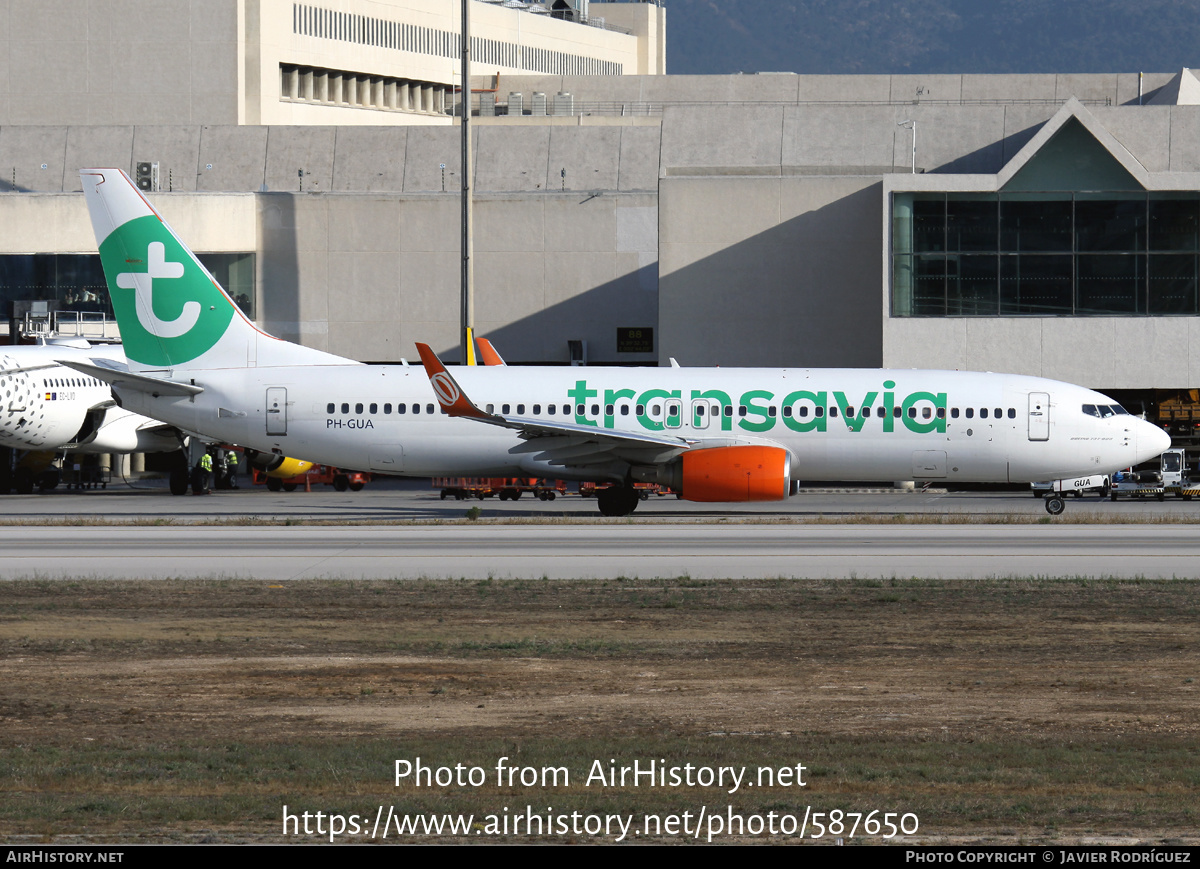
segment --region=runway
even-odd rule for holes
[[[828,578],[937,578],[1048,577],[1193,578],[1200,574],[1195,525],[773,525],[704,523],[683,525],[442,525],[323,527],[303,526],[210,526],[0,527],[0,579],[113,578],[249,578],[278,581],[324,578],[353,579],[487,578],[568,579],[621,577],[647,579],[686,576],[699,579]]]

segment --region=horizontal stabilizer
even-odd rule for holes
[[[57,364],[67,367],[110,384],[119,389],[127,389],[147,393],[155,397],[162,396],[192,396],[204,392],[202,387],[152,377],[106,366],[66,360],[58,360]]]

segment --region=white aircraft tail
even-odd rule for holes
[[[130,370],[135,373],[291,365],[359,364],[354,361],[279,340],[258,330],[138,190],[127,175],[119,169],[85,169],[80,172],[88,208]]]

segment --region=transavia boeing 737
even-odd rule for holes
[[[87,169],[80,176],[129,363],[63,363],[111,384],[123,407],[212,438],[282,455],[298,455],[337,467],[415,476],[532,476],[612,483],[599,494],[604,515],[627,515],[639,504],[634,481],[664,482],[689,500],[739,502],[785,500],[800,479],[1028,482],[1110,472],[1152,458],[1170,445],[1165,432],[1127,413],[1103,394],[1064,383],[1029,376],[922,370],[606,368],[479,366],[446,371],[429,347],[418,345],[425,368],[367,365],[272,338],[248,321],[195,257],[119,169]]]

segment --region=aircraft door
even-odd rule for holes
[[[287,404],[286,387],[271,387],[266,390],[266,435],[287,436]]]
[[[682,407],[679,399],[668,399],[665,404],[665,424],[667,428],[677,428],[681,426],[682,422]]]
[[[1033,441],[1047,441],[1049,437],[1049,394],[1036,392],[1029,394],[1028,405],[1028,440]]]

